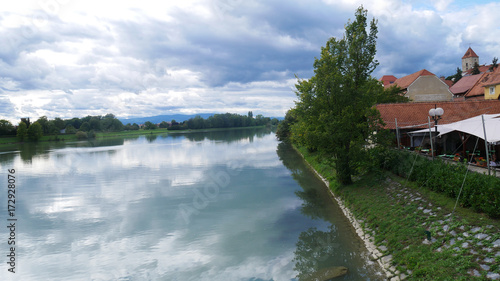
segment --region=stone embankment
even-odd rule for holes
[[[401,202],[409,204],[419,204],[417,211],[429,218],[423,225],[431,235],[430,240],[425,239],[421,242],[430,246],[435,245],[442,245],[439,247],[433,247],[437,252],[450,248],[454,249],[458,255],[467,252],[476,257],[476,261],[480,270],[474,269],[468,273],[472,276],[483,276],[490,280],[500,280],[499,269],[492,270],[495,266],[497,260],[500,255],[500,229],[492,225],[481,227],[470,224],[464,225],[459,225],[453,222],[451,213],[442,215],[443,211],[440,206],[435,206],[427,200],[417,191],[407,187],[403,187],[400,183],[387,179],[386,191],[389,197],[396,202]],[[389,249],[384,245],[375,245],[374,231],[368,228],[362,228],[363,221],[355,217],[340,198],[336,196],[330,191],[332,196],[338,203],[344,214],[349,220],[359,236],[364,242],[366,247],[371,255],[372,260],[377,261],[381,266],[389,281],[404,280],[413,273],[411,270],[399,271],[392,264],[392,256]],[[309,165],[328,187],[330,183]]]

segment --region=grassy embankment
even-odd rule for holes
[[[129,137],[154,134],[154,135],[170,133],[169,134],[185,133],[194,132],[208,132],[213,131],[232,130],[239,129],[262,128],[266,126],[254,126],[252,127],[244,127],[224,128],[220,128],[200,129],[194,130],[190,129],[186,130],[169,130],[162,128],[157,129],[153,130],[138,130],[132,131],[110,132],[96,132],[96,139],[110,138],[121,137]],[[75,134],[69,134],[67,135],[63,134],[61,135],[52,135],[44,136],[39,140],[40,142],[61,141],[78,141],[78,140]],[[13,144],[20,143],[18,139],[14,136],[15,137],[0,137],[0,145],[8,145]]]
[[[336,196],[341,198],[362,225],[366,232],[375,238],[375,244],[382,250],[383,255],[392,255],[392,265],[408,280],[492,280],[487,278],[500,274],[500,247],[495,245],[500,239],[500,222],[466,208],[457,207],[453,216],[451,214],[455,204],[455,200],[444,195],[429,190],[386,171],[379,171],[363,175],[350,186],[339,186],[335,181],[334,169],[315,154],[301,148],[297,148],[311,166],[330,182],[330,188]],[[427,230],[431,235],[431,242],[427,242]]]

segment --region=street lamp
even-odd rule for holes
[[[437,108],[435,104],[435,108],[433,108],[429,110],[429,114],[432,118],[434,120],[435,126],[435,138],[434,142],[435,146],[435,151],[437,151],[437,129],[438,121],[442,118],[440,117],[444,114],[444,110],[441,108]],[[434,150],[432,154],[434,155]],[[437,154],[436,155],[437,157]]]

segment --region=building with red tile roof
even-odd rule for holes
[[[480,65],[479,68],[478,67],[480,73],[483,73],[488,72],[491,66],[492,65]],[[473,68],[469,68],[468,70],[462,72],[463,77],[464,76],[468,76],[472,75],[472,72]]]
[[[385,75],[378,80],[383,83],[383,87],[392,85],[397,79],[395,76],[391,75]]]
[[[479,65],[479,56],[469,47],[466,52],[462,58],[462,70],[463,72],[473,68],[476,63]]]
[[[396,84],[401,88],[404,90],[405,90],[418,78],[422,76],[435,76],[434,74],[424,69],[421,70],[406,76],[400,78],[394,81],[394,84]]]
[[[398,127],[403,129],[414,130],[420,128],[426,128],[428,125],[429,110],[436,106],[444,109],[444,114],[438,124],[446,124],[456,122],[482,114],[500,114],[500,100],[483,100],[471,101],[437,102],[403,103],[391,104],[379,104],[375,106],[379,111],[387,129],[396,129],[395,120],[397,118]],[[431,126],[434,124],[431,118]]]
[[[393,84],[398,86],[402,89],[405,96],[409,98],[413,102],[442,101],[451,101],[454,95],[449,90],[448,84],[426,69],[421,70],[396,80]]]
[[[442,81],[447,85],[449,86],[447,87],[451,87],[453,85],[453,81],[451,80],[446,80],[445,77],[440,77],[441,81]]]
[[[491,96],[485,94],[485,87],[488,87],[492,85],[496,85],[500,78],[500,67],[496,67],[493,72],[487,72],[480,74],[474,76],[479,76],[479,77],[470,90],[465,93],[464,98],[468,100],[471,99],[480,99],[478,100],[487,99],[497,99],[498,97],[494,94]],[[467,78],[472,76],[467,76],[460,79],[457,83]]]
[[[464,96],[476,83],[482,76],[482,74],[476,74],[478,75],[465,76],[463,77],[458,81],[450,87],[450,91],[451,91],[455,98],[458,97]]]

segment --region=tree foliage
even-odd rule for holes
[[[382,91],[379,91],[378,96],[377,94],[376,102],[377,104],[392,103],[403,103],[408,102],[411,100],[409,98],[404,96],[402,89],[399,86],[395,85],[391,85],[390,87],[386,88]]]
[[[476,62],[475,61],[473,68],[471,72],[472,75],[480,74],[481,73],[479,69],[479,64]]]
[[[24,141],[27,136],[27,126],[25,122],[22,121],[18,124],[17,133],[16,135],[19,141]]]
[[[17,134],[15,128],[10,121],[1,119],[0,122],[0,136],[13,135]]]
[[[366,155],[365,146],[381,122],[378,112],[374,107],[378,97],[383,90],[382,86],[371,74],[379,63],[374,58],[376,53],[377,23],[374,19],[370,22],[369,34],[367,30],[367,11],[360,6],[355,13],[355,20],[346,24],[343,39],[330,38],[322,49],[320,58],[315,59],[314,66],[314,76],[308,80],[299,79],[296,85],[298,101],[294,110],[297,120],[291,127],[291,140],[305,146],[311,150],[317,150],[334,162],[338,181],[343,184],[350,184],[355,173]]]
[[[37,122],[32,123],[27,130],[27,134],[28,138],[32,141],[36,141],[40,140],[43,135],[43,128],[41,124]]]
[[[489,69],[489,71],[494,71],[495,69],[498,65],[498,59],[499,58],[495,57],[492,59],[492,63]]]
[[[215,114],[205,119],[200,116],[196,116],[185,121],[181,123],[175,122],[175,120],[172,120],[169,130],[192,129],[220,128],[244,127],[270,125],[272,122],[271,118],[265,117],[260,114],[253,118],[253,114],[250,110],[247,115],[243,115],[227,113],[223,114]]]

